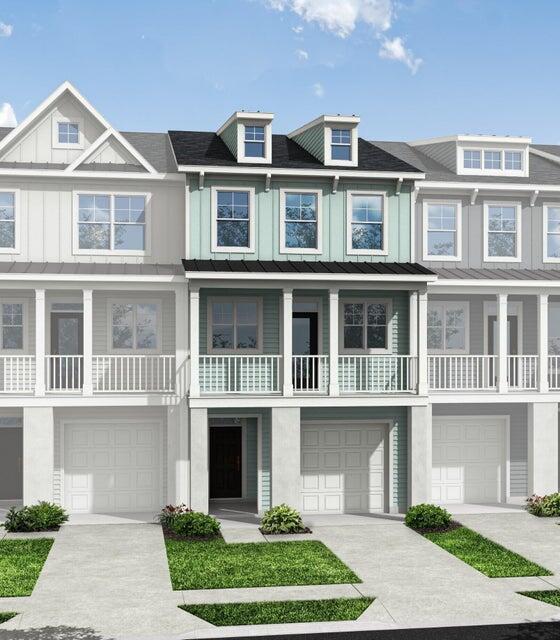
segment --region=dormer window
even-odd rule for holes
[[[492,151],[484,150],[484,169],[493,170],[501,170],[502,166],[501,157],[501,151]]]
[[[79,145],[79,124],[76,122],[58,122],[58,140],[59,144],[68,145]]]
[[[352,137],[350,129],[335,129],[333,128],[331,132],[331,156],[332,160],[351,161],[352,157],[351,150],[351,139]]]
[[[471,169],[481,169],[481,152],[478,150],[464,150],[464,167]]]
[[[505,167],[506,170],[517,171],[523,171],[522,158],[522,153],[519,151],[504,151]]]
[[[265,126],[245,125],[245,137],[244,141],[245,149],[245,157],[249,158],[250,157],[263,158],[265,155]]]

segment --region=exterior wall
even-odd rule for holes
[[[113,138],[107,141],[95,152],[93,152],[92,156],[85,161],[84,165],[100,163],[103,164],[130,164],[140,166],[139,161],[123,147],[123,145]]]
[[[233,155],[233,156],[237,158],[237,152],[238,130],[238,121],[235,119],[221,134],[220,136]]]
[[[395,195],[395,183],[368,181],[340,181],[336,194],[332,194],[332,180],[320,180],[272,179],[269,193],[265,191],[264,179],[247,178],[237,179],[227,177],[222,179],[206,178],[204,189],[199,190],[198,179],[193,179],[187,182],[190,195],[189,225],[190,229],[190,258],[207,259],[229,259],[358,261],[405,262],[410,260],[410,185],[403,185],[400,195]],[[211,186],[222,187],[243,187],[255,189],[255,252],[243,253],[211,252],[211,233],[213,214],[211,203]],[[314,254],[280,253],[281,218],[280,213],[280,189],[322,189],[322,253]],[[385,191],[388,197],[388,256],[348,255],[346,240],[347,192],[360,191]]]
[[[256,418],[248,418],[246,422],[246,497],[249,499],[256,499],[258,492],[258,422]]]
[[[313,127],[307,129],[301,133],[293,137],[293,140],[322,162],[324,162],[324,148],[325,128],[324,124],[320,123]]]
[[[20,231],[19,253],[0,253],[0,261],[68,262],[113,263],[178,264],[184,255],[185,219],[184,186],[181,182],[138,180],[82,180],[26,178],[1,176],[0,189],[19,189],[19,205],[16,210]],[[150,222],[148,231],[151,239],[151,249],[149,255],[96,255],[77,254],[73,245],[74,219],[74,191],[110,193],[151,193]]]
[[[449,142],[444,142],[427,145],[416,146],[415,148],[452,170],[455,171],[457,162],[457,155],[456,151],[457,147],[455,141],[447,141]]]
[[[527,433],[528,417],[526,404],[512,402],[505,404],[486,403],[482,404],[432,404],[433,416],[449,416],[506,415],[510,416],[510,496],[515,497],[522,497],[527,495],[528,489],[527,452]]]

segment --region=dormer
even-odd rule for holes
[[[341,166],[354,167],[358,165],[358,127],[360,120],[358,116],[323,115],[287,135],[319,160],[326,166]]]
[[[450,169],[458,175],[509,177],[529,177],[529,147],[532,139],[528,137],[481,135],[474,135],[466,134],[461,135],[417,141],[410,144]]]
[[[234,113],[220,128],[217,133],[228,147],[239,163],[262,164],[272,164],[272,122],[274,114],[268,113],[239,111]]]

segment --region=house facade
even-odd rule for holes
[[[560,148],[532,145],[530,139],[463,136],[410,143],[370,142],[360,137],[357,116],[322,116],[287,135],[275,134],[273,113],[236,112],[215,132],[126,133],[117,131],[67,82],[15,129],[0,131],[0,305],[0,501],[51,499],[74,513],[153,513],[164,504],[183,502],[202,512],[222,507],[258,513],[284,501],[305,513],[397,512],[423,500],[449,504],[522,502],[528,495],[558,490],[558,402],[560,398],[560,269]]]

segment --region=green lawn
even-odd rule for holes
[[[182,605],[180,608],[216,626],[246,625],[329,621],[356,620],[366,609],[373,602],[373,598],[350,598],[315,600],[263,602],[192,605]]]
[[[40,539],[7,539],[0,541],[0,597],[30,596],[53,543],[53,539],[42,538]]]
[[[445,532],[425,533],[425,537],[489,577],[516,577],[553,575],[550,571],[536,564],[465,527],[460,527]]]
[[[546,603],[560,607],[560,590],[545,590],[541,591],[533,591],[519,592],[521,595],[545,602]]]
[[[12,618],[17,615],[17,613],[11,612],[0,612],[0,624],[6,622]]]
[[[297,541],[265,543],[247,543],[227,544],[220,538],[212,541],[187,541],[167,539],[166,546],[172,584],[175,590],[270,586],[357,583],[362,581],[324,545],[317,541]]]

